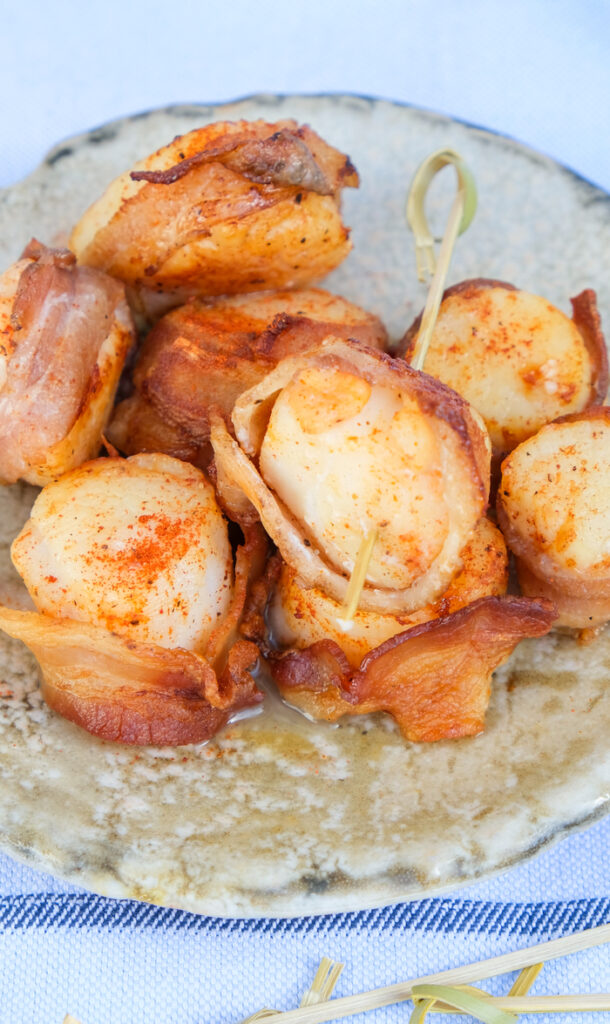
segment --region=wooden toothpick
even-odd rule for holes
[[[407,221],[415,236],[418,277],[420,281],[426,281],[426,272],[434,275],[431,283],[411,361],[413,369],[422,370],[436,320],[453,251],[457,237],[467,229],[476,213],[477,199],[476,185],[472,174],[460,155],[452,149],[441,149],[430,155],[418,168],[409,190],[406,211]],[[427,190],[433,178],[441,169],[450,164],[456,168],[458,190],[452,205],[442,242],[437,265],[434,254],[434,240],[430,231],[424,209]]]

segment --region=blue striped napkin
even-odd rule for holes
[[[112,900],[85,892],[0,856],[0,1023],[5,1024],[60,1024],[68,1011],[85,1024],[233,1024],[264,1006],[287,1010],[297,1006],[323,954],[346,963],[334,995],[347,995],[481,959],[610,921],[610,822],[609,818],[500,876],[441,897],[361,912],[292,919],[239,920],[212,918],[125,900]],[[610,949],[603,947],[548,963],[531,991],[541,994],[610,990]],[[376,1011],[368,1017],[375,1024],[406,1022],[409,1004]],[[500,978],[486,984],[493,993],[507,992],[511,978]],[[566,1024],[575,1017],[556,1015],[536,1018]],[[610,1013],[595,1018],[608,1024]]]

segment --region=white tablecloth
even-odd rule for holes
[[[256,92],[353,92],[396,99],[451,114],[511,135],[551,155],[610,190],[610,5],[604,0],[515,0],[510,5],[492,0],[387,0],[383,5],[366,0],[286,6],[237,0],[223,8],[195,2],[87,4],[58,0],[51,5],[39,1],[5,9],[0,67],[2,152],[0,184],[7,185],[27,174],[58,139],[124,114],[179,101],[218,101]],[[22,867],[0,854],[0,1022],[58,1024],[68,1010],[88,1024],[193,1024],[197,1021],[235,1021],[263,1006],[295,1007],[324,953],[347,963],[336,993],[343,995],[480,958],[610,920],[610,821],[602,821],[499,877],[440,898],[359,914],[290,921],[226,922],[92,895]],[[610,990],[610,954],[603,948],[549,965],[535,986],[538,992]],[[404,1008],[387,1008],[374,1017],[380,1022],[405,1020]]]

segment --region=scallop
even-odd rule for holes
[[[520,582],[525,594],[548,597],[555,602],[560,612],[558,624],[582,629],[597,626],[610,619],[610,409],[601,406],[550,424],[517,448],[503,463],[501,484],[498,496],[498,517],[508,544],[517,556]]]
[[[202,651],[212,632],[229,608],[233,590],[233,564],[227,525],[217,505],[212,487],[201,471],[165,455],[143,454],[126,459],[100,459],[86,464],[45,487],[34,504],[30,518],[12,545],[12,558],[29,591],[39,612],[57,619],[71,619],[96,625],[123,636],[165,647]]]
[[[480,419],[454,391],[398,361],[354,342],[331,338],[313,352],[283,361],[259,384],[243,394],[236,403],[232,418],[238,445],[219,421],[212,428],[218,484],[237,517],[245,513],[235,496],[241,492],[257,513],[288,565],[297,570],[302,585],[319,588],[335,601],[342,602],[363,541],[374,536],[360,606],[366,610],[388,612],[412,611],[439,597],[462,566],[461,551],[486,508],[489,484],[489,440]]]
[[[544,298],[496,281],[472,280],[456,285],[445,292],[425,361],[425,370],[456,390],[483,415],[495,452],[507,452],[536,432],[545,424],[560,416],[582,410],[603,400],[608,384],[606,351],[595,301],[595,293],[588,289],[572,300],[573,320]],[[420,324],[417,320],[404,339],[403,350],[408,360],[416,340]]]

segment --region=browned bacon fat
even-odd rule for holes
[[[346,714],[363,714],[384,710],[392,715],[407,739],[414,741],[430,741],[474,735],[482,731],[489,698],[492,671],[503,662],[521,639],[543,635],[548,631],[555,616],[554,606],[546,600],[531,601],[525,598],[485,597],[454,613],[413,627],[391,638],[368,655],[357,670],[353,669],[339,646],[331,640],[321,641],[304,650],[289,653],[271,660],[272,675],[285,699],[313,717],[334,721]]]
[[[24,252],[23,258],[0,277],[0,479],[7,484],[20,478],[41,485],[89,458],[99,450],[102,431],[110,413],[116,387],[134,333],[122,285],[98,270],[76,267],[74,255],[66,250],[49,249],[33,241]]]

